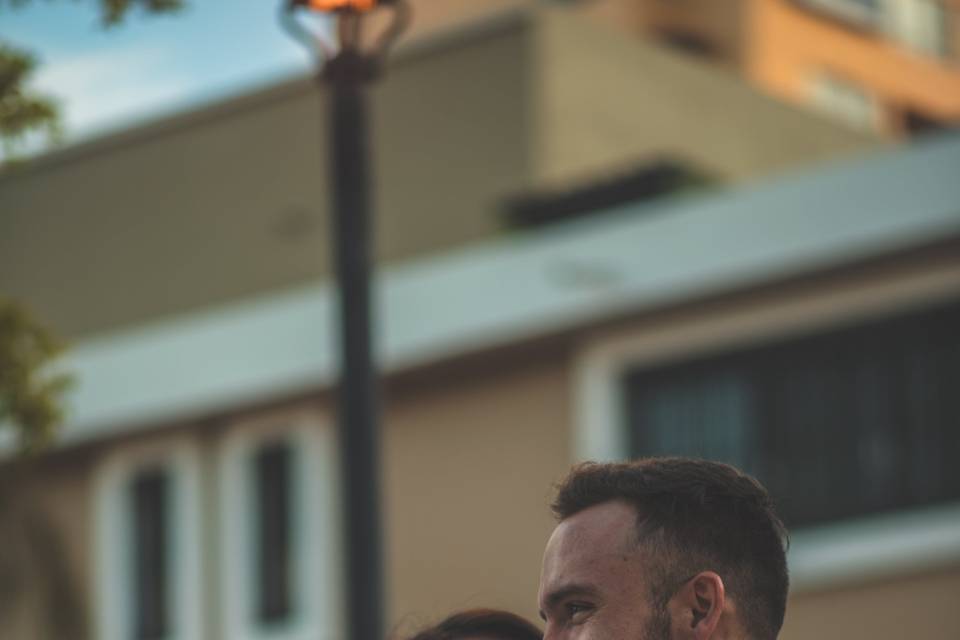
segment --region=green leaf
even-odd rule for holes
[[[52,370],[52,365],[65,349],[64,345],[51,331],[41,324],[23,306],[0,296],[0,428],[13,428],[22,452],[36,452],[51,442],[64,419],[63,396],[73,382],[70,376]]]

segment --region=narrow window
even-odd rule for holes
[[[167,474],[162,469],[150,469],[139,472],[133,479],[130,488],[131,513],[133,521],[132,532],[132,591],[134,608],[133,640],[159,640],[167,636],[169,630],[168,573],[168,556],[169,552],[168,535],[169,499]]]
[[[291,451],[288,443],[271,443],[260,448],[254,456],[254,479],[256,490],[255,528],[256,532],[255,545],[256,563],[255,608],[259,621],[264,624],[282,622],[290,616],[292,608],[291,532],[292,528],[291,515]]]

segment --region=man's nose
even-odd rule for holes
[[[548,622],[544,628],[543,640],[567,640],[567,636],[562,633],[562,628],[559,628],[555,625]]]

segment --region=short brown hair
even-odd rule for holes
[[[648,555],[651,574],[651,596],[657,605],[665,605],[684,581],[704,570],[716,571],[723,579],[728,591],[739,605],[741,622],[751,637],[766,640],[776,639],[784,618],[788,585],[786,559],[787,531],[774,510],[771,497],[758,481],[727,464],[691,458],[668,457],[643,459],[626,463],[585,463],[575,467],[559,487],[552,509],[560,521],[592,506],[612,501],[623,501],[637,508],[637,535]]]
[[[409,640],[460,640],[473,637],[482,637],[494,640],[542,640],[542,632],[532,623],[517,615],[504,611],[489,609],[474,609],[453,614],[438,624],[422,631]]]

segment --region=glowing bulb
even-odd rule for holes
[[[373,10],[377,4],[377,0],[307,0],[307,5],[311,10],[330,12],[350,10],[358,12],[365,12]]]

